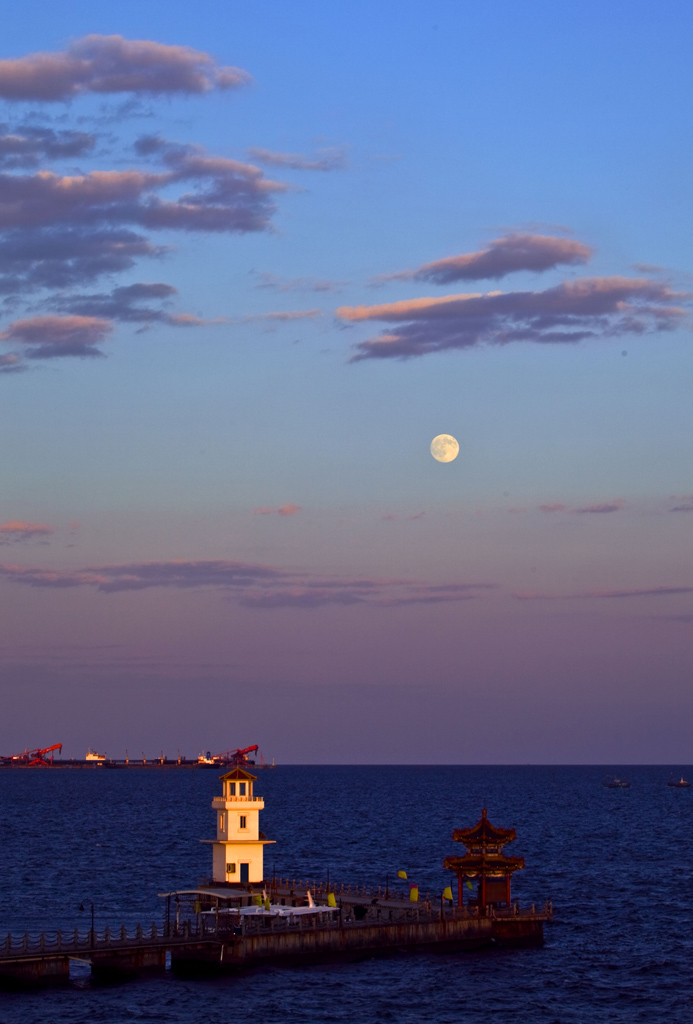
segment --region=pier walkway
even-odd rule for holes
[[[484,915],[475,908],[388,905],[384,900],[380,906],[369,906],[361,918],[354,916],[353,908],[343,904],[337,922],[328,914],[305,917],[244,917],[231,913],[204,915],[179,923],[169,921],[162,926],[113,929],[46,933],[19,937],[8,935],[0,945],[0,986],[19,987],[68,983],[70,959],[90,963],[95,978],[114,980],[165,969],[169,953],[172,969],[183,973],[222,972],[269,962],[304,963],[337,958],[355,959],[363,956],[418,949],[449,951],[478,948],[495,942],[514,945],[537,944],[543,940],[543,923],[552,917],[552,905],[520,911],[517,905],[503,909],[488,908]]]

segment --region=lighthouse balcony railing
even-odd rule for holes
[[[261,802],[263,801],[263,797],[257,796],[224,796],[220,797],[218,796],[213,798],[212,802],[213,806],[223,806],[228,802],[250,803]]]

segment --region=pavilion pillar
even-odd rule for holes
[[[509,907],[511,903],[511,875],[508,873],[506,876],[506,903]]]
[[[482,872],[481,876],[480,895],[480,906],[482,909],[481,913],[485,913],[486,903],[486,878],[485,873]]]
[[[457,876],[458,884],[458,892],[457,905],[462,907],[463,903],[463,895],[462,880],[462,876],[459,872]]]

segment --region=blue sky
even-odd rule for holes
[[[200,51],[211,86],[200,94],[178,85],[162,91],[99,85],[108,56],[101,43],[72,99],[18,100],[13,67],[0,63],[0,141],[43,131],[89,134],[78,155],[7,165],[0,187],[0,231],[17,247],[41,231],[53,241],[121,225],[162,250],[116,272],[9,295],[0,322],[8,371],[0,376],[2,593],[7,605],[3,646],[12,712],[0,728],[2,750],[63,739],[77,755],[85,745],[226,748],[260,740],[266,754],[285,760],[410,761],[412,736],[423,728],[427,760],[686,760],[693,707],[684,681],[690,677],[693,579],[689,556],[693,503],[690,316],[691,135],[689,127],[691,15],[689,5],[629,3],[202,3],[194,4],[24,3],[6,27],[0,62],[48,54],[85,54],[83,36],[111,36]],[[94,173],[160,175],[156,203],[172,203],[190,188],[197,212],[223,201],[198,197],[208,188],[237,187],[239,171],[189,171],[196,154],[250,165],[252,215],[262,210],[256,181],[274,180],[264,221],[249,231],[152,226],[147,214],[79,207],[54,227],[54,210],[27,205],[17,228],[9,197],[45,173],[94,181]],[[505,252],[515,236],[552,250],[555,262],[539,273],[525,262],[497,278],[438,279],[423,267],[468,253]],[[145,283],[178,290],[154,301],[151,321],[103,312],[117,289]],[[328,751],[310,747],[307,708],[325,730],[365,701],[371,724],[358,741],[349,726]],[[482,294],[471,338],[464,298],[451,322],[429,300]],[[431,438],[442,431],[459,438],[459,459],[442,467],[427,453]],[[214,721],[190,721],[187,706],[193,693],[222,709]],[[243,88],[220,88],[214,75],[229,65],[253,76]],[[409,348],[405,360],[364,346],[383,336]],[[115,715],[112,693],[137,694],[137,715]],[[143,76],[164,51],[154,47],[138,58]],[[252,580],[238,583],[237,563],[252,567]],[[237,199],[213,209],[236,216]],[[440,748],[440,716],[451,718]],[[59,333],[74,316],[69,343]]]

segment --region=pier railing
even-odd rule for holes
[[[516,903],[510,907],[487,907],[485,916],[475,907],[453,907],[423,902],[409,907],[368,906],[364,915],[357,917],[352,906],[344,906],[337,912],[312,915],[264,916],[245,916],[232,912],[222,912],[218,915],[204,914],[179,923],[174,921],[145,928],[138,924],[135,929],[105,927],[103,931],[67,931],[43,932],[37,935],[26,933],[22,936],[7,935],[4,941],[0,941],[0,961],[41,956],[66,956],[89,959],[90,953],[110,950],[155,947],[171,948],[196,942],[216,942],[257,934],[288,932],[303,932],[336,928],[356,929],[366,927],[431,922],[477,918],[481,916],[500,918],[550,919],[554,911],[549,901],[537,909],[534,905],[521,911]]]

